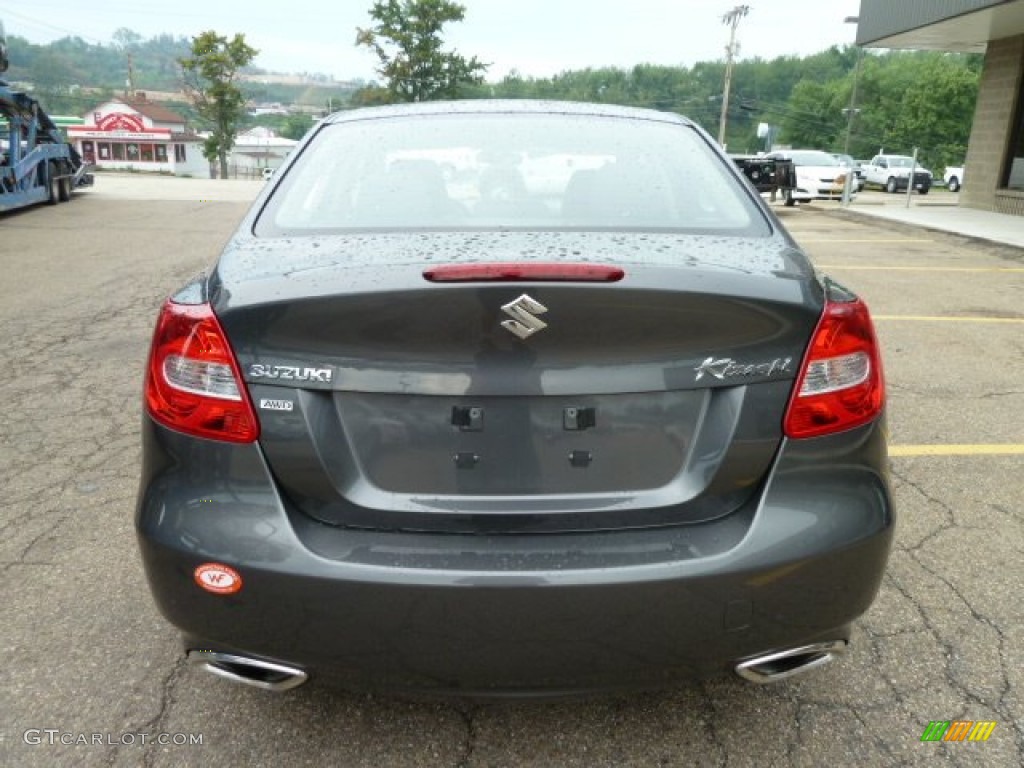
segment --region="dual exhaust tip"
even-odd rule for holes
[[[308,680],[308,674],[301,669],[287,665],[256,658],[214,651],[198,650],[191,650],[186,653],[188,661],[213,674],[231,681],[271,691],[283,691],[298,687]]]
[[[190,650],[187,654],[188,660],[213,674],[231,681],[271,691],[283,691],[298,687],[308,680],[308,674],[300,668],[256,658],[214,651]],[[761,684],[778,682],[823,666],[847,650],[848,644],[846,640],[836,640],[810,644],[762,655],[743,661],[735,667],[736,673],[747,681]]]
[[[847,650],[848,644],[847,640],[834,640],[805,645],[758,656],[742,662],[735,667],[736,674],[751,682],[762,684],[778,682],[812,670],[825,665]]]

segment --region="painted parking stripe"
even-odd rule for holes
[[[921,445],[889,445],[889,456],[894,457],[939,456],[983,456],[1006,455],[1024,455],[1024,444],[925,444]]]
[[[1020,324],[1024,323],[1024,317],[994,317],[972,316],[924,316],[902,315],[871,315],[875,321],[892,321],[927,322],[984,323]]]
[[[933,243],[934,241],[930,239],[912,238],[887,238],[883,239],[875,238],[805,238],[799,237],[799,233],[795,233],[791,229],[790,232],[800,243],[855,243],[859,244],[866,243],[890,244],[895,243]]]
[[[829,265],[817,265],[819,269],[867,271],[896,271],[929,272],[980,273],[1024,273],[1024,268],[988,267],[939,267],[917,266],[880,266],[831,264]]]

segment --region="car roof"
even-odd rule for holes
[[[401,117],[460,114],[559,114],[575,116],[614,117],[656,121],[693,126],[694,122],[678,114],[640,108],[596,103],[516,99],[488,99],[480,100],[437,101],[399,104],[364,108],[335,113],[326,118],[324,123],[335,124],[359,120]]]

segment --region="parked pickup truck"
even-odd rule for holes
[[[771,193],[774,199],[775,194],[779,192],[785,193],[796,187],[796,174],[795,167],[792,161],[779,158],[750,155],[731,155],[733,160],[759,193]]]
[[[865,181],[867,186],[878,186],[890,193],[894,193],[900,190],[906,190],[914,162],[912,157],[899,155],[877,155],[863,168]],[[928,169],[919,165],[914,169],[913,182],[913,188],[923,195],[928,193],[932,185],[933,178],[932,173]]]
[[[964,167],[946,167],[944,175],[944,180],[947,187],[951,192],[958,192],[963,183],[964,177]]]

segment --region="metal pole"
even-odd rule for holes
[[[858,46],[858,54],[855,62],[854,79],[852,89],[850,102],[847,114],[847,126],[844,144],[844,154],[849,155],[849,147],[851,138],[852,126],[854,118],[857,112],[856,107],[856,102],[860,70],[863,56],[863,48]],[[844,19],[844,23],[859,24],[859,16],[848,16]]]
[[[853,121],[858,111],[855,106],[856,102],[860,69],[864,49],[858,48],[858,55],[855,63],[854,78],[848,112],[848,116],[846,132],[844,144],[844,154],[849,154],[849,151]]]
[[[914,176],[916,171],[917,165],[918,147],[914,147],[912,158],[912,165],[910,173],[907,183],[907,196],[905,205],[906,209],[910,207],[912,193],[914,186]]]
[[[718,142],[721,146],[725,147],[725,139],[728,107],[730,94],[732,73],[735,53],[737,48],[735,41],[736,30],[740,21],[750,10],[749,6],[739,5],[722,17],[723,23],[730,26],[730,37],[729,44],[726,50],[727,58],[718,138]]]
[[[855,178],[854,167],[848,168],[845,176],[843,190],[841,200],[841,207],[847,207],[851,204],[853,182]]]

